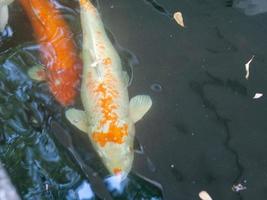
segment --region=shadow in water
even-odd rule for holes
[[[223,143],[224,147],[234,156],[235,160],[235,164],[238,170],[236,175],[233,179],[232,182],[233,186],[238,184],[242,182],[242,180],[244,172],[244,168],[241,163],[239,158],[239,154],[231,144],[232,134],[229,127],[229,122],[232,122],[226,117],[221,115],[217,108],[216,104],[211,101],[207,96],[205,91],[206,87],[211,86],[218,88],[226,88],[231,90],[232,92],[242,96],[247,96],[247,88],[237,81],[229,79],[225,81],[213,75],[206,71],[206,74],[207,80],[199,81],[192,81],[190,84],[191,87],[201,99],[205,108],[213,112],[219,124],[220,124],[224,131],[225,137]],[[237,194],[239,199],[242,199],[241,193],[235,193]]]

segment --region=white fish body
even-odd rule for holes
[[[133,147],[135,130],[134,129],[134,123],[141,119],[150,108],[152,104],[151,98],[146,95],[139,95],[133,98],[129,101],[128,93],[127,89],[128,83],[127,73],[122,70],[120,58],[107,36],[99,14],[96,8],[92,5],[90,1],[84,0],[80,0],[82,28],[83,30],[83,60],[84,66],[82,78],[81,95],[85,112],[74,109],[70,109],[65,113],[70,122],[88,134],[91,141],[106,167],[111,174],[116,174],[121,173],[126,176],[131,169],[133,158]]]

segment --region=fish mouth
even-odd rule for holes
[[[105,165],[111,175],[117,176],[121,176],[125,179],[131,170],[132,165],[133,161],[133,155],[127,155],[126,153],[126,155],[121,158],[122,159],[117,160],[105,159],[104,162]]]

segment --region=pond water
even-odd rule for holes
[[[29,68],[40,63],[39,46],[35,39],[31,25],[18,2],[11,3],[9,24],[0,37],[0,157],[11,179],[22,199],[102,199],[108,190],[112,199],[185,200],[199,199],[198,195],[200,191],[207,191],[212,199],[237,200],[267,200],[267,160],[266,156],[267,128],[267,101],[265,95],[267,91],[267,6],[265,0],[194,0],[177,1],[173,0],[98,0],[93,2],[98,9],[109,36],[120,55],[124,66],[132,78],[128,91],[130,97],[140,94],[149,94],[153,102],[152,108],[136,126],[135,151],[135,158],[132,170],[127,179],[120,184],[116,177],[110,177],[94,151],[87,137],[69,123],[63,114],[67,108],[57,103],[45,82],[39,83],[30,79],[27,74]],[[61,12],[70,26],[79,51],[81,51],[82,39],[78,1],[52,0]],[[185,25],[184,29],[176,23],[172,16],[177,11],[182,12]],[[249,70],[247,78],[245,65],[253,57]],[[81,100],[77,99],[74,106],[82,107]],[[256,93],[264,94],[258,98],[253,98]]]

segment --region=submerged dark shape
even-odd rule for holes
[[[71,154],[77,162],[86,176],[89,180],[93,189],[93,190],[101,199],[112,200],[112,198],[108,191],[103,182],[97,173],[90,167],[85,164],[79,155],[76,151],[72,143],[72,141],[71,137],[57,122],[53,121],[51,123],[52,130],[53,128],[53,133],[57,139],[64,147],[68,149]]]
[[[0,125],[2,142],[0,148],[1,153],[0,157],[11,177],[23,199],[28,199],[32,198],[41,199],[64,199],[68,190],[81,181],[81,176],[75,170],[73,164],[60,154],[52,139],[48,136],[49,128],[48,121],[54,114],[49,106],[53,104],[53,110],[56,114],[61,109],[57,104],[49,99],[49,92],[43,89],[42,84],[38,86],[32,83],[26,74],[27,67],[36,61],[27,54],[23,53],[22,46],[19,47],[9,51],[2,55],[0,61],[0,80],[2,87],[0,89],[0,97],[1,101],[0,108],[0,118],[2,123]]]
[[[225,5],[226,3],[226,7],[232,7],[233,5],[234,0],[226,0]]]
[[[155,0],[144,0],[146,3],[151,5],[155,10],[164,15],[168,17],[172,18],[172,16],[170,12],[168,11],[161,5]]]

